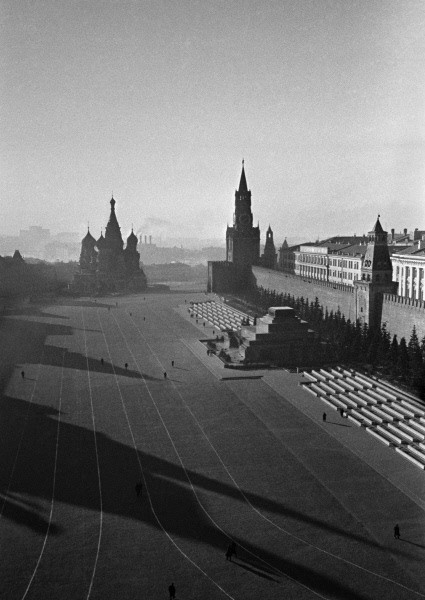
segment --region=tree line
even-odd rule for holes
[[[270,306],[288,306],[294,308],[300,318],[307,321],[316,333],[314,341],[304,348],[304,357],[306,364],[344,363],[358,367],[363,367],[390,381],[400,383],[421,398],[425,400],[425,335],[420,341],[414,326],[408,343],[403,336],[399,341],[396,335],[391,336],[384,322],[380,328],[371,328],[357,320],[353,322],[342,314],[340,310],[330,312],[320,304],[317,297],[312,301],[286,293],[281,293],[258,286],[250,295],[250,301],[266,312]]]

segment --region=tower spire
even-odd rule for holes
[[[248,190],[245,173],[244,168],[244,159],[242,159],[242,170],[239,187],[239,193],[244,193],[248,192]]]

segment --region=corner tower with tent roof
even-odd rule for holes
[[[378,216],[374,228],[368,234],[368,242],[364,260],[361,270],[361,279],[354,281],[355,300],[356,312],[356,319],[363,323],[367,323],[371,328],[376,327],[380,327],[382,314],[383,293],[395,294],[397,290],[397,282],[392,282],[392,268],[387,241],[387,233],[383,229]]]
[[[269,226],[266,233],[266,240],[264,250],[264,252],[261,257],[261,266],[270,269],[276,269],[277,261],[277,256],[275,247],[273,239],[273,232],[270,225]]]

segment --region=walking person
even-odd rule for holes
[[[104,364],[104,360],[105,359],[101,358],[101,362],[100,360],[102,367]]]
[[[226,560],[232,561],[232,555],[233,553],[232,548],[232,544],[229,544],[228,548],[227,548],[225,556],[226,556]]]
[[[128,367],[128,363],[125,363],[125,368],[127,371]]]
[[[169,596],[170,600],[174,600],[175,599],[176,589],[173,582],[171,584],[168,589],[169,591]]]
[[[21,376],[23,380],[25,377],[25,372],[23,371],[21,371]]]
[[[174,367],[174,360],[171,361],[171,366]]]
[[[396,539],[400,539],[400,529],[398,524],[396,524],[394,528],[394,538]]]
[[[322,416],[322,417],[323,422],[327,422],[326,421],[327,416],[325,412],[324,412]]]
[[[168,378],[167,377],[167,373],[165,371],[164,373],[164,379]]]

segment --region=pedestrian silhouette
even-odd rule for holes
[[[167,377],[167,373],[165,371],[164,373],[164,379],[168,378]]]
[[[325,412],[324,411],[322,418],[323,422],[326,422],[326,417],[327,417]]]
[[[101,358],[101,365],[104,365],[104,360],[105,359]]]
[[[136,494],[138,497],[142,496],[143,488],[143,487],[142,483],[137,483],[135,487]]]
[[[400,529],[398,524],[396,524],[394,528],[394,538],[396,539],[400,539]]]
[[[168,589],[169,591],[169,596],[170,600],[171,600],[175,599],[176,589],[173,583],[172,582]]]
[[[23,380],[25,377],[25,372],[23,371],[21,371],[21,376]]]
[[[228,548],[227,548],[225,556],[226,556],[226,560],[232,561],[233,550],[232,549],[232,544],[229,544]]]
[[[130,316],[132,316],[132,313],[130,313]]]
[[[146,319],[144,316],[143,320],[145,321]]]
[[[174,367],[174,360],[171,361],[171,366]]]
[[[125,368],[127,371],[128,367],[128,363],[125,363]]]

